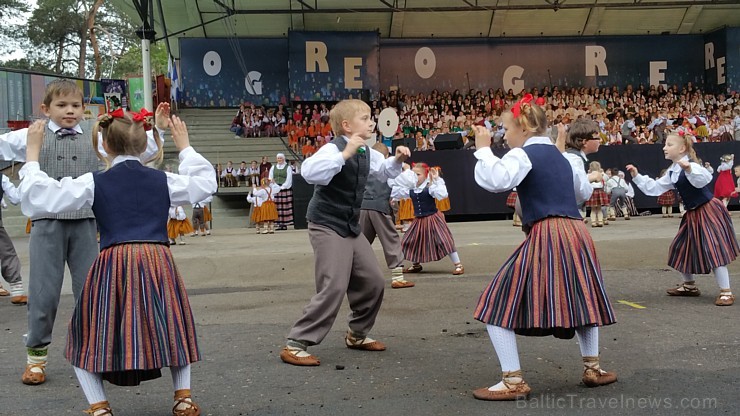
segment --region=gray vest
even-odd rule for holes
[[[387,183],[374,177],[369,177],[367,181],[364,197],[362,202],[361,209],[374,210],[390,215],[390,197],[392,189]]]
[[[359,216],[370,168],[370,151],[365,145],[366,151],[363,155],[358,153],[346,161],[340,172],[335,175],[328,185],[315,185],[313,196],[309,203],[306,217],[308,221],[328,227],[335,231],[342,237],[347,237],[351,235],[359,236],[361,232],[359,224]],[[341,152],[346,146],[345,139],[340,136],[331,141]]]
[[[51,178],[59,180],[64,177],[76,178],[84,174],[99,170],[100,162],[92,146],[91,136],[93,121],[82,121],[79,125],[84,133],[73,136],[58,136],[48,128],[45,129],[45,135],[39,158],[40,169],[45,172]],[[91,208],[86,208],[77,211],[53,215],[44,215],[32,218],[32,220],[45,219],[74,220],[89,218],[95,218]]]

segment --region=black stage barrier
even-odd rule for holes
[[[473,151],[459,150],[444,150],[440,151],[412,152],[412,162],[424,162],[432,166],[440,166],[448,189],[451,206],[448,216],[467,216],[501,214],[511,214],[512,210],[504,204],[509,192],[493,193],[486,191],[475,183],[474,172],[476,161]],[[670,166],[670,162],[665,160],[661,145],[625,145],[612,147],[606,146],[600,148],[599,152],[589,155],[590,160],[600,162],[604,170],[616,167],[625,172],[626,180],[631,183],[631,177],[626,171],[625,166],[630,163],[635,165],[641,173],[654,178],[664,169]],[[721,143],[701,143],[694,145],[699,158],[711,164],[715,168],[714,178],[719,173],[715,171],[720,163],[720,157],[725,154],[740,154],[740,142],[725,142]],[[299,227],[299,221],[304,222],[306,207],[312,193],[312,185],[307,184],[304,179],[295,176],[293,181],[296,228],[304,228],[308,226]],[[635,185],[635,204],[639,211],[658,208],[657,197],[645,196]],[[497,149],[493,152],[500,157],[507,151]],[[738,201],[734,198],[730,205],[737,205]],[[713,189],[713,182],[709,187]],[[302,196],[300,202],[298,194]]]

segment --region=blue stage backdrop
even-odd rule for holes
[[[439,90],[505,88],[518,93],[523,88],[543,87],[547,85],[564,86],[609,86],[675,84],[682,85],[692,81],[696,86],[703,83],[704,68],[696,53],[704,48],[704,38],[700,35],[675,36],[642,36],[515,39],[426,39],[420,40],[384,39],[381,44],[381,88],[386,90],[394,85],[407,92],[428,92],[434,89]]]
[[[180,61],[181,74],[182,104],[188,107],[237,107],[243,102],[273,106],[279,103],[287,103],[289,94],[287,58],[288,52],[288,39],[283,39],[179,38],[181,54]]]
[[[732,90],[736,91],[740,90],[740,28],[726,28],[727,50],[727,63],[726,70],[724,71],[726,78],[725,90],[728,91]]]
[[[351,97],[367,99],[373,99],[379,90],[379,34],[375,32],[302,32],[290,31],[289,36],[289,58],[291,98],[296,101],[333,101]]]

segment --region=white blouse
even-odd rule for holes
[[[682,168],[674,162],[668,169],[665,175],[657,179],[652,179],[645,175],[639,175],[633,178],[633,181],[644,194],[648,196],[658,196],[669,190],[675,189],[675,184],[678,180]],[[697,188],[702,188],[711,182],[712,176],[707,169],[694,162],[690,162],[691,171],[685,173],[686,177],[691,185]],[[688,156],[684,156],[681,160],[689,160]]]
[[[518,186],[532,169],[532,164],[523,148],[513,148],[501,158],[496,157],[488,146],[477,150],[474,154],[478,161],[475,168],[475,179],[478,185],[491,192],[504,192]],[[582,160],[578,159],[578,163],[566,158],[570,163],[573,174],[573,183],[576,199],[578,205],[589,199],[593,190],[587,179]],[[554,145],[549,137],[530,137],[524,144],[523,147],[536,144]]]
[[[340,172],[346,161],[339,150],[337,146],[332,143],[328,143],[323,146],[313,155],[303,161],[301,168],[301,174],[308,183],[318,185],[328,185],[334,176]],[[382,181],[398,176],[402,170],[402,163],[396,161],[395,157],[386,158],[379,152],[371,148],[367,147],[369,158],[370,156],[370,174]],[[349,139],[342,137],[346,141]]]
[[[293,171],[289,166],[286,170],[286,178],[285,182],[281,185],[279,185],[279,190],[283,190],[292,188],[292,177]],[[285,168],[287,165],[287,163],[283,163],[282,165],[279,164],[271,166],[269,172],[268,176],[270,180],[273,180],[274,171],[276,168],[281,169]]]
[[[281,189],[278,185],[273,183],[269,185],[270,191],[268,194],[268,190],[261,188],[257,188],[253,190],[248,194],[246,198],[248,202],[252,204],[256,207],[261,207],[268,199],[272,199]]]
[[[95,186],[92,173],[87,173],[75,178],[65,177],[58,181],[50,177],[40,169],[38,162],[27,162],[19,172],[21,180],[19,187],[21,198],[21,208],[24,215],[32,218],[44,215],[48,215],[74,211],[84,208],[91,208],[94,202]],[[195,151],[191,146],[180,152],[179,174],[165,172],[167,179],[170,201],[172,206],[196,203],[210,197],[217,189],[217,182],[213,167],[208,160]],[[135,156],[117,156],[111,164],[115,165],[126,160],[141,160]]]
[[[413,170],[409,169],[397,176],[395,180],[396,185],[409,191],[417,194],[423,191],[428,186],[430,195],[434,198],[440,200],[448,197],[448,192],[444,180],[440,177],[430,182],[429,177],[422,182],[421,184],[417,185],[418,178],[416,174]]]

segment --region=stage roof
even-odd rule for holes
[[[707,33],[725,26],[740,26],[740,1],[716,0],[698,1],[676,0],[313,0],[152,0],[156,40],[169,39],[173,56],[179,57],[177,37],[286,37],[290,30],[323,31],[378,31],[382,38],[477,38],[565,36],[669,34],[694,34]],[[134,4],[143,0],[108,0],[138,24],[142,21]]]

